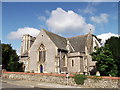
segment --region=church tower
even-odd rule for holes
[[[35,39],[36,38],[29,35],[30,34],[25,34],[25,36],[24,34],[22,38],[21,51],[21,55],[25,53],[29,50]]]

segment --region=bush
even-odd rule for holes
[[[75,74],[73,78],[75,79],[73,80],[77,83],[75,84],[79,84],[83,85],[84,84],[84,80],[87,79],[85,75],[77,74]]]
[[[31,73],[34,73],[34,70],[31,70]]]
[[[26,73],[30,73],[30,71],[26,71]]]

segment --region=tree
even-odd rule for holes
[[[115,59],[114,61],[112,53],[110,50],[109,45],[106,44],[105,46],[98,48],[96,48],[96,52],[94,52],[90,55],[92,55],[92,59],[95,61],[97,61],[96,66],[97,64],[97,69],[100,73],[101,76],[109,76],[109,75],[113,76],[117,76],[118,70],[117,72],[117,67],[115,63]]]
[[[17,62],[19,61],[19,58],[16,52],[16,50],[13,50],[10,44],[2,44],[2,68],[7,70],[8,71],[15,71],[15,72],[19,71],[17,72],[22,71],[22,63]]]
[[[112,37],[106,41],[105,45],[107,45],[108,43],[111,53],[112,51],[113,57],[117,66],[118,71],[118,75],[116,75],[120,77],[120,37]]]

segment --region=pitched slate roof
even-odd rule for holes
[[[55,44],[58,48],[64,50],[68,50],[66,49],[67,43],[67,42],[66,38],[63,37],[48,31],[44,30],[46,33]]]
[[[68,39],[75,51],[80,52],[85,52],[85,47],[88,34],[84,35],[82,35],[74,37],[68,38]]]
[[[50,38],[55,44],[58,48],[63,50],[67,50],[66,45],[67,47],[67,41],[68,39],[71,45],[75,51],[76,52],[85,52],[85,47],[86,45],[91,47],[92,41],[91,43],[92,40],[92,36],[94,35],[90,34],[87,34],[74,37],[66,38],[63,37],[53,33],[45,30],[43,29]]]

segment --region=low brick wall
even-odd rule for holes
[[[88,76],[88,77],[85,81],[83,85],[78,85],[75,83],[73,78],[71,77],[75,76],[71,74],[71,76],[70,74],[67,82],[66,74],[57,74],[41,73],[32,73],[16,72],[4,72],[3,74],[2,72],[2,77],[7,78],[20,80],[24,80],[37,81],[43,82],[54,83],[62,84],[66,85],[66,84],[74,86],[79,86],[85,88],[83,87],[88,88],[117,88],[120,86],[117,84],[120,84],[120,77],[101,77],[101,79],[97,78],[93,76]]]

